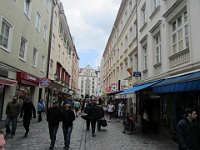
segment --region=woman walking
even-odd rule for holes
[[[71,106],[68,104],[67,104],[64,106],[65,108],[63,112],[62,118],[63,122],[63,129],[64,141],[65,147],[64,145],[65,150],[68,150],[69,148],[70,143],[71,133],[73,129],[73,122],[75,119],[75,115],[73,111],[71,110]]]

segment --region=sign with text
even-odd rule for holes
[[[141,72],[133,72],[133,76],[136,77],[141,77]]]

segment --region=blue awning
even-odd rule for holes
[[[196,72],[194,73],[193,73],[176,77],[163,80],[163,81],[157,84],[152,87],[154,93],[163,93],[176,92],[191,91],[200,90],[200,72]]]
[[[133,93],[140,90],[147,88],[159,82],[162,82],[160,81],[157,81],[153,82],[141,85],[137,86],[135,86],[127,90],[120,93],[118,94],[121,95]]]

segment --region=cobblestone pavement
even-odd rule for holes
[[[174,150],[178,149],[177,144],[172,141],[165,138],[161,136],[150,134],[145,135],[140,133],[140,130],[132,134],[122,134],[123,127],[122,123],[118,122],[116,120],[112,120],[112,122],[109,122],[107,127],[106,127],[101,131],[97,131],[95,137],[91,137],[91,130],[86,132],[85,122],[80,116],[75,120],[71,138],[70,150]],[[6,137],[6,144],[5,149],[8,150],[46,150],[49,148],[50,142],[47,123],[43,115],[43,122],[37,122],[37,119],[32,119],[30,127],[30,132],[27,138],[24,137],[24,129],[21,122],[19,123],[17,128],[15,138]],[[61,127],[61,123],[58,131],[57,136],[56,144],[54,149],[59,150],[63,149],[63,136]],[[5,134],[5,128],[4,131]]]

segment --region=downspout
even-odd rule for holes
[[[50,57],[51,53],[51,49],[52,43],[51,44],[52,39],[52,35],[53,25],[53,20],[54,8],[56,4],[55,4],[54,0],[52,0],[52,8],[51,17],[50,28],[49,39],[48,52],[47,61],[47,65],[46,78],[48,78],[49,72]],[[47,111],[48,109],[49,103],[49,99],[50,89],[49,86],[47,89],[46,87],[47,97]]]

